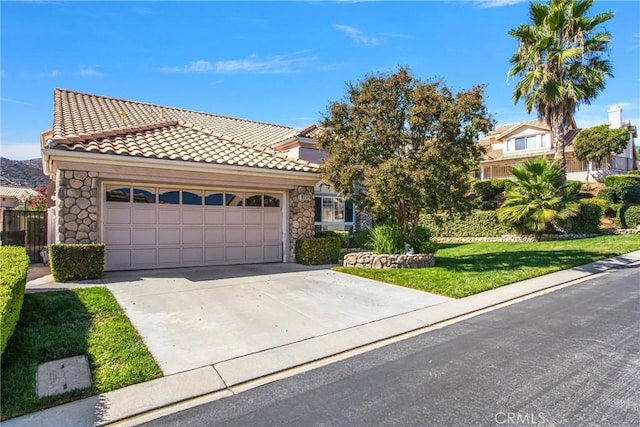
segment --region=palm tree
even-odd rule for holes
[[[512,180],[513,186],[505,195],[505,201],[497,211],[499,220],[512,226],[521,232],[532,232],[539,235],[553,226],[557,229],[561,229],[561,223],[576,215],[580,209],[579,203],[569,199],[563,194],[567,184],[562,181],[562,170],[559,166],[559,158],[550,163],[543,157],[535,160],[526,161],[520,166],[513,166],[512,173],[516,178]]]
[[[551,0],[548,4],[533,1],[530,6],[530,24],[524,24],[515,29],[510,30],[509,34],[519,40],[518,48],[510,60],[511,66],[509,77],[518,76],[520,79],[515,86],[513,98],[515,104],[523,97],[525,107],[528,114],[536,108],[539,118],[545,121],[554,134],[554,159],[560,159],[559,166],[562,172],[562,181],[566,180],[565,170],[566,166],[565,149],[570,128],[576,108],[581,104],[589,104],[605,86],[605,79],[612,75],[610,62],[602,58],[612,36],[606,31],[597,32],[596,27],[612,18],[614,12],[608,11],[589,18],[586,14],[594,0]]]

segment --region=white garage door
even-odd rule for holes
[[[105,270],[115,270],[271,262],[282,261],[282,193],[229,191],[214,189],[165,188],[161,187],[116,185],[105,185],[103,200],[103,240],[105,244]]]

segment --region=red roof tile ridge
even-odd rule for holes
[[[145,102],[107,96],[72,90],[61,88],[55,88],[55,93],[64,92],[103,99],[107,100],[116,101],[153,107],[158,108],[163,108],[166,110],[173,110],[199,114],[233,120],[243,122],[252,123],[270,126],[283,129],[287,129],[296,132],[294,128],[287,126],[261,121],[247,119],[205,112],[183,108],[161,105]]]
[[[89,141],[97,139],[118,136],[122,136],[137,133],[144,131],[159,129],[161,128],[174,126],[178,125],[178,121],[174,120],[168,120],[166,121],[149,124],[133,126],[92,133],[78,134],[71,134],[64,136],[54,136],[53,140],[58,143],[78,142]]]

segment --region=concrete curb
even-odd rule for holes
[[[9,427],[44,425],[55,425],[60,427],[105,425],[141,415],[150,411],[192,400],[193,405],[232,395],[238,390],[250,388],[247,383],[269,376],[291,370],[299,370],[301,366],[411,333],[415,333],[441,323],[463,316],[471,315],[482,310],[561,285],[567,284],[609,270],[626,266],[640,261],[640,250],[630,253],[515,283],[461,299],[446,302],[373,322],[214,364],[214,365],[172,375],[72,402],[23,416],[4,421],[2,426]]]

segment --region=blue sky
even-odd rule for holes
[[[508,30],[528,21],[528,2],[513,0],[435,2],[322,2],[74,2],[40,1],[0,3],[1,27],[0,93],[1,97],[1,156],[17,160],[39,157],[39,134],[52,126],[53,91],[55,87],[302,128],[318,121],[330,101],[343,97],[346,83],[361,80],[368,72],[393,71],[400,65],[409,66],[416,77],[423,79],[443,78],[455,91],[486,83],[487,104],[499,125],[529,119],[522,104],[512,104],[513,80],[507,78],[509,58],[516,48],[516,41],[507,35]],[[592,105],[581,107],[575,119],[581,128],[606,122],[609,105],[622,105],[624,118],[640,126],[640,1],[596,1],[592,13],[613,9],[615,17],[604,25],[613,35],[609,57],[613,63],[615,76]]]

